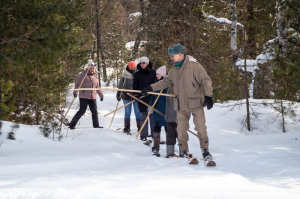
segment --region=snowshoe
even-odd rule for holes
[[[174,154],[170,154],[165,157],[166,158],[170,158],[175,157],[179,158],[181,156]]]
[[[198,158],[192,158],[189,163],[190,164],[198,164],[200,162],[196,159]]]
[[[143,143],[146,145],[150,145],[152,142],[152,140],[148,140]]]
[[[216,163],[212,160],[212,156],[211,155],[207,149],[204,149],[202,154],[204,163],[204,165],[208,167],[211,166],[216,166]]]
[[[198,158],[195,158],[192,154],[188,154],[189,165],[190,164],[197,164],[200,162],[196,159]]]
[[[96,127],[92,127],[95,128],[103,128],[103,126],[94,126]]]
[[[160,143],[161,144],[166,144],[166,141],[161,140]]]

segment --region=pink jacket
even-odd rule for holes
[[[99,86],[99,82],[97,77],[95,74],[91,75],[90,76],[85,69],[79,76],[75,84],[75,89],[79,88],[80,85],[85,75],[86,75],[86,76],[82,83],[81,88],[100,88]],[[103,98],[105,96],[101,90],[80,90],[79,93],[79,98],[92,99],[96,99],[97,97],[97,92],[99,96],[101,98]],[[87,75],[86,74],[87,72]]]

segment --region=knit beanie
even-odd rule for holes
[[[164,66],[162,66],[156,70],[156,73],[162,76],[165,76],[166,74],[166,66],[162,65]]]
[[[138,59],[139,61],[139,63],[144,62],[148,64],[149,64],[149,58],[147,57],[142,57]]]
[[[185,47],[180,44],[176,44],[172,47],[168,48],[168,54],[171,55],[181,54],[185,54]]]
[[[130,71],[131,70],[137,67],[137,63],[135,61],[131,61],[128,63],[128,67]]]

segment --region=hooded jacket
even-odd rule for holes
[[[204,94],[207,96],[212,96],[213,92],[212,83],[210,78],[200,63],[194,58],[192,56],[186,55],[185,60],[181,68],[175,67],[173,66],[169,72],[168,75],[164,76],[163,80],[151,85],[151,86],[154,91],[163,89],[168,87],[172,87],[174,84],[174,109],[182,111],[190,110],[198,108],[203,107],[204,98]]]
[[[86,72],[88,71],[86,70],[82,72],[77,79],[75,85],[75,89],[79,88],[79,87],[85,75],[85,78],[81,86],[81,88],[100,88],[99,85],[98,77],[94,74],[90,74]],[[101,99],[102,98],[105,96],[101,90],[80,90],[79,93],[79,98],[92,99],[94,99],[93,100],[97,98],[97,93]]]
[[[138,71],[135,73],[134,77],[133,90],[141,90],[146,87],[154,83],[155,81],[156,76],[156,72],[153,68],[152,70],[152,64],[150,61],[146,69],[142,69],[139,63],[137,66]],[[147,106],[141,103],[138,103],[139,111],[142,112],[147,112]],[[151,95],[149,95],[141,99],[143,101],[148,104],[149,104],[151,97]]]
[[[149,105],[151,105],[152,106],[156,100],[158,97],[158,99],[154,107],[156,109],[161,112],[161,113],[165,115],[166,105],[166,96],[152,95],[151,99],[150,100]],[[153,113],[153,121],[154,125],[156,125],[158,121],[158,126],[166,126],[166,122],[165,117],[161,115],[155,111]],[[166,93],[167,91],[167,89],[164,89],[162,93]],[[156,79],[155,82],[160,81]],[[161,91],[155,91],[158,93]]]
[[[134,76],[136,72],[131,73],[130,74],[129,69],[127,65],[120,79],[118,86],[119,89],[125,89],[132,90],[133,88],[133,86]],[[122,94],[121,96],[123,100],[131,100],[129,101],[133,100],[128,94],[127,96],[127,92],[121,92]]]

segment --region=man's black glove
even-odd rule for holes
[[[103,101],[103,98],[100,98],[100,101]]]
[[[145,87],[145,88],[141,90],[141,95],[144,96],[148,96],[149,95],[148,92],[152,92],[153,90],[151,86],[149,86]]]
[[[117,100],[120,101],[121,99],[121,92],[119,90],[116,95]]]
[[[212,97],[206,96],[205,97],[205,101],[204,99],[203,107],[207,106],[207,109],[210,110],[213,106],[214,102],[213,104],[213,100]]]
[[[73,95],[75,99],[77,96],[77,91],[73,91]]]

